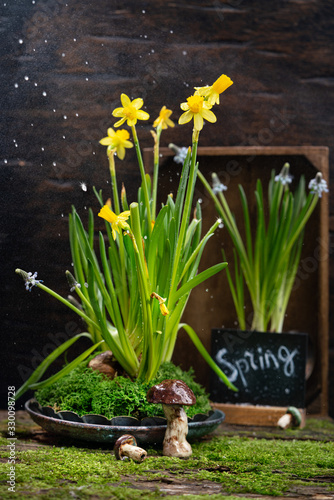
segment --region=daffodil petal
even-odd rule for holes
[[[129,229],[129,227],[128,223],[124,221],[125,222],[120,221],[118,225],[120,225],[118,226],[122,228],[121,229],[125,230]]]
[[[189,106],[187,102],[184,102],[180,104],[180,108],[184,111],[185,111],[189,110]]]
[[[121,101],[123,108],[129,106],[131,104],[131,100],[130,99],[126,94],[122,93],[121,96]]]
[[[209,96],[207,102],[210,106],[210,107],[214,105],[215,104],[219,104],[219,94],[216,92],[212,92]]]
[[[181,115],[178,121],[179,124],[183,124],[187,123],[192,120],[193,114],[189,109],[188,111],[187,111]]]
[[[131,127],[135,125],[136,125],[137,121],[137,117],[133,118],[127,118],[127,125]]]
[[[170,119],[168,118],[167,117],[165,121],[166,123],[169,127],[173,127],[175,126],[174,122]]]
[[[211,87],[210,86],[206,86],[204,87],[195,87],[196,91],[195,93],[202,96],[206,96],[210,94]]]
[[[203,107],[202,112],[202,117],[206,120],[212,123],[216,122],[217,120],[216,116],[215,115],[211,110],[205,109]]]
[[[133,106],[138,110],[143,106],[144,102],[142,98],[137,98],[133,100],[131,104]]]
[[[101,145],[108,146],[112,144],[112,139],[109,137],[104,137],[106,138],[102,138],[99,142]]]
[[[117,149],[117,156],[122,160],[124,159],[125,155],[125,150],[124,146],[120,145]]]
[[[120,107],[119,108],[115,108],[112,113],[113,116],[118,117],[123,116],[124,114],[124,108]]]
[[[138,110],[136,114],[138,119],[145,120],[149,119],[150,115],[146,112],[142,110]]]
[[[210,109],[212,108],[212,104],[209,102],[209,98],[208,101],[204,101],[203,104],[202,110],[203,109]]]
[[[122,117],[124,118],[120,118],[122,119],[118,121],[114,124],[115,127],[119,127],[120,126],[126,121],[126,117]]]
[[[194,116],[194,126],[196,130],[202,130],[203,126],[203,118],[199,113],[195,113]],[[204,111],[203,109],[202,111]]]
[[[110,137],[114,137],[116,133],[113,129],[114,128],[109,127],[107,133],[108,131],[108,136]]]

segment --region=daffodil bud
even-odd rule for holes
[[[128,211],[129,209],[129,208],[126,195],[126,190],[124,184],[125,183],[122,183],[121,196],[121,201],[123,209],[123,211]]]
[[[72,292],[78,287],[80,288],[81,286],[76,280],[75,278],[70,271],[67,270],[65,273],[68,283],[70,287],[70,291]]]
[[[165,302],[161,302],[160,305],[160,310],[163,315],[166,316],[170,313],[169,312],[165,304],[163,303]]]
[[[163,298],[156,293],[157,292],[152,292],[151,294],[151,298],[154,298],[158,300],[159,302],[160,309],[161,313],[165,316],[167,316],[169,313],[168,309],[165,304],[166,300],[166,298]]]

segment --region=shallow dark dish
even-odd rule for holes
[[[136,419],[132,417],[115,417],[110,420],[103,416],[99,415],[85,415],[81,417],[74,412],[66,411],[60,412],[56,412],[50,407],[41,407],[36,400],[32,399],[25,403],[25,408],[33,420],[44,429],[51,433],[75,439],[99,443],[105,443],[114,444],[119,437],[125,433],[134,435],[139,445],[148,444],[157,445],[162,444],[166,429],[166,420],[162,417],[147,417],[141,420]],[[198,414],[188,420],[188,440],[192,441],[212,432],[223,422],[225,415],[221,410],[213,410],[206,414]]]

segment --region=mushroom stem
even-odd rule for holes
[[[277,425],[283,429],[285,429],[290,426],[294,427],[298,427],[301,425],[302,421],[302,416],[300,412],[296,407],[291,406],[287,408],[286,414],[281,417],[278,422]]]
[[[280,428],[285,429],[291,425],[292,420],[292,416],[290,413],[286,413],[279,419],[277,424]]]
[[[118,438],[115,444],[114,448],[115,456],[117,460],[123,460],[127,457],[139,462],[143,461],[147,457],[147,452],[143,449],[137,446],[137,442],[134,436],[128,434],[124,434]]]
[[[131,459],[135,461],[139,462],[143,461],[146,457],[147,456],[147,452],[143,449],[139,447],[131,445],[131,444],[124,443],[122,446],[122,455]]]
[[[191,445],[187,442],[186,437],[188,433],[188,419],[183,407],[180,405],[170,405],[162,404],[167,421],[167,427],[163,443],[163,456],[185,457],[189,457],[192,453]]]

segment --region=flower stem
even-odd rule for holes
[[[171,308],[171,304],[174,299],[173,297],[176,291],[178,283],[178,277],[179,265],[186,232],[189,220],[193,195],[194,187],[196,180],[197,169],[196,167],[197,151],[199,130],[196,135],[194,129],[192,149],[191,163],[186,196],[178,239],[175,254],[172,277],[171,282],[170,293],[167,306],[169,310]]]
[[[109,162],[109,167],[111,178],[112,189],[113,195],[114,204],[114,208],[116,215],[120,215],[120,208],[118,192],[117,187],[116,172],[115,167],[114,150],[108,154]]]
[[[137,134],[135,126],[133,124],[132,129],[133,139],[135,147],[141,175],[144,196],[147,215],[148,233],[150,234],[152,229],[151,218],[151,213],[149,196],[146,179],[144,166]]]
[[[87,324],[92,324],[95,328],[99,329],[98,325],[88,316],[80,309],[76,307],[69,301],[46,286],[41,283],[37,283],[36,286],[41,289],[48,293],[55,298],[64,304],[75,312],[85,320]]]
[[[160,138],[162,130],[161,126],[157,127],[157,131],[155,137],[154,136],[155,141],[154,148],[154,168],[153,175],[152,198],[152,215],[154,221],[156,218],[156,214],[157,192],[158,179],[159,165],[159,152]]]

